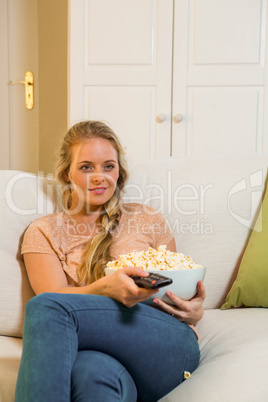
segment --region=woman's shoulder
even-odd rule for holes
[[[43,229],[47,228],[56,227],[60,225],[62,221],[62,212],[58,213],[54,213],[39,217],[33,220],[28,227],[30,229]]]
[[[61,213],[55,213],[48,215],[44,216],[34,219],[24,232],[22,245],[21,252],[22,254],[31,252],[36,253],[36,252],[55,255],[55,251],[59,256],[59,249],[58,245],[61,243],[59,241],[62,230],[60,228],[62,219],[61,217]]]
[[[122,206],[122,210],[123,212],[134,211],[138,211],[142,209],[143,208],[143,204],[137,203],[123,203]]]
[[[126,203],[122,204],[122,214],[130,217],[133,216],[145,217],[149,219],[149,217],[156,216],[161,216],[160,212],[154,208],[146,204],[134,203]]]
[[[155,248],[162,244],[168,244],[173,237],[173,234],[168,221],[164,216],[159,210],[145,204],[133,203],[125,203],[122,212],[122,218],[119,225],[121,230],[120,234],[122,235],[124,229],[127,230],[127,235],[133,235],[138,234],[144,236],[149,240],[149,244]]]

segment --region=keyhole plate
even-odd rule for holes
[[[28,70],[25,74],[25,104],[27,109],[29,110],[33,109],[34,104],[33,97],[33,92],[34,84],[33,77],[33,73],[29,71]]]

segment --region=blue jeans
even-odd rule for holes
[[[110,298],[102,296],[48,293],[44,293],[33,298],[27,303],[25,317],[23,343],[23,351],[16,389],[15,402],[56,402],[84,401],[104,402],[123,401],[127,402],[146,401],[156,401],[180,384],[184,378],[184,371],[192,372],[198,367],[200,355],[198,343],[194,332],[188,325],[165,313],[142,303],[129,308]]]

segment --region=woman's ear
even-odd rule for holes
[[[67,173],[66,171],[63,176],[67,183],[70,183],[69,172]]]

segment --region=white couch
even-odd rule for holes
[[[239,402],[268,402],[268,311],[264,308],[245,308],[222,310],[220,308],[236,276],[239,263],[248,239],[251,225],[255,218],[267,169],[268,156],[261,155],[252,157],[236,158],[228,158],[166,159],[130,164],[131,178],[127,187],[127,201],[149,203],[163,212],[174,231],[178,251],[188,254],[197,262],[207,267],[205,282],[207,294],[204,317],[196,326],[200,338],[201,358],[200,366],[193,375],[160,401],[163,402],[211,402],[222,401]],[[20,246],[24,230],[35,217],[53,212],[58,197],[51,179],[14,171],[1,171],[0,176],[0,268],[1,272],[0,293],[0,402],[13,402],[16,381],[22,347],[23,312],[26,302],[33,296],[20,253]]]

